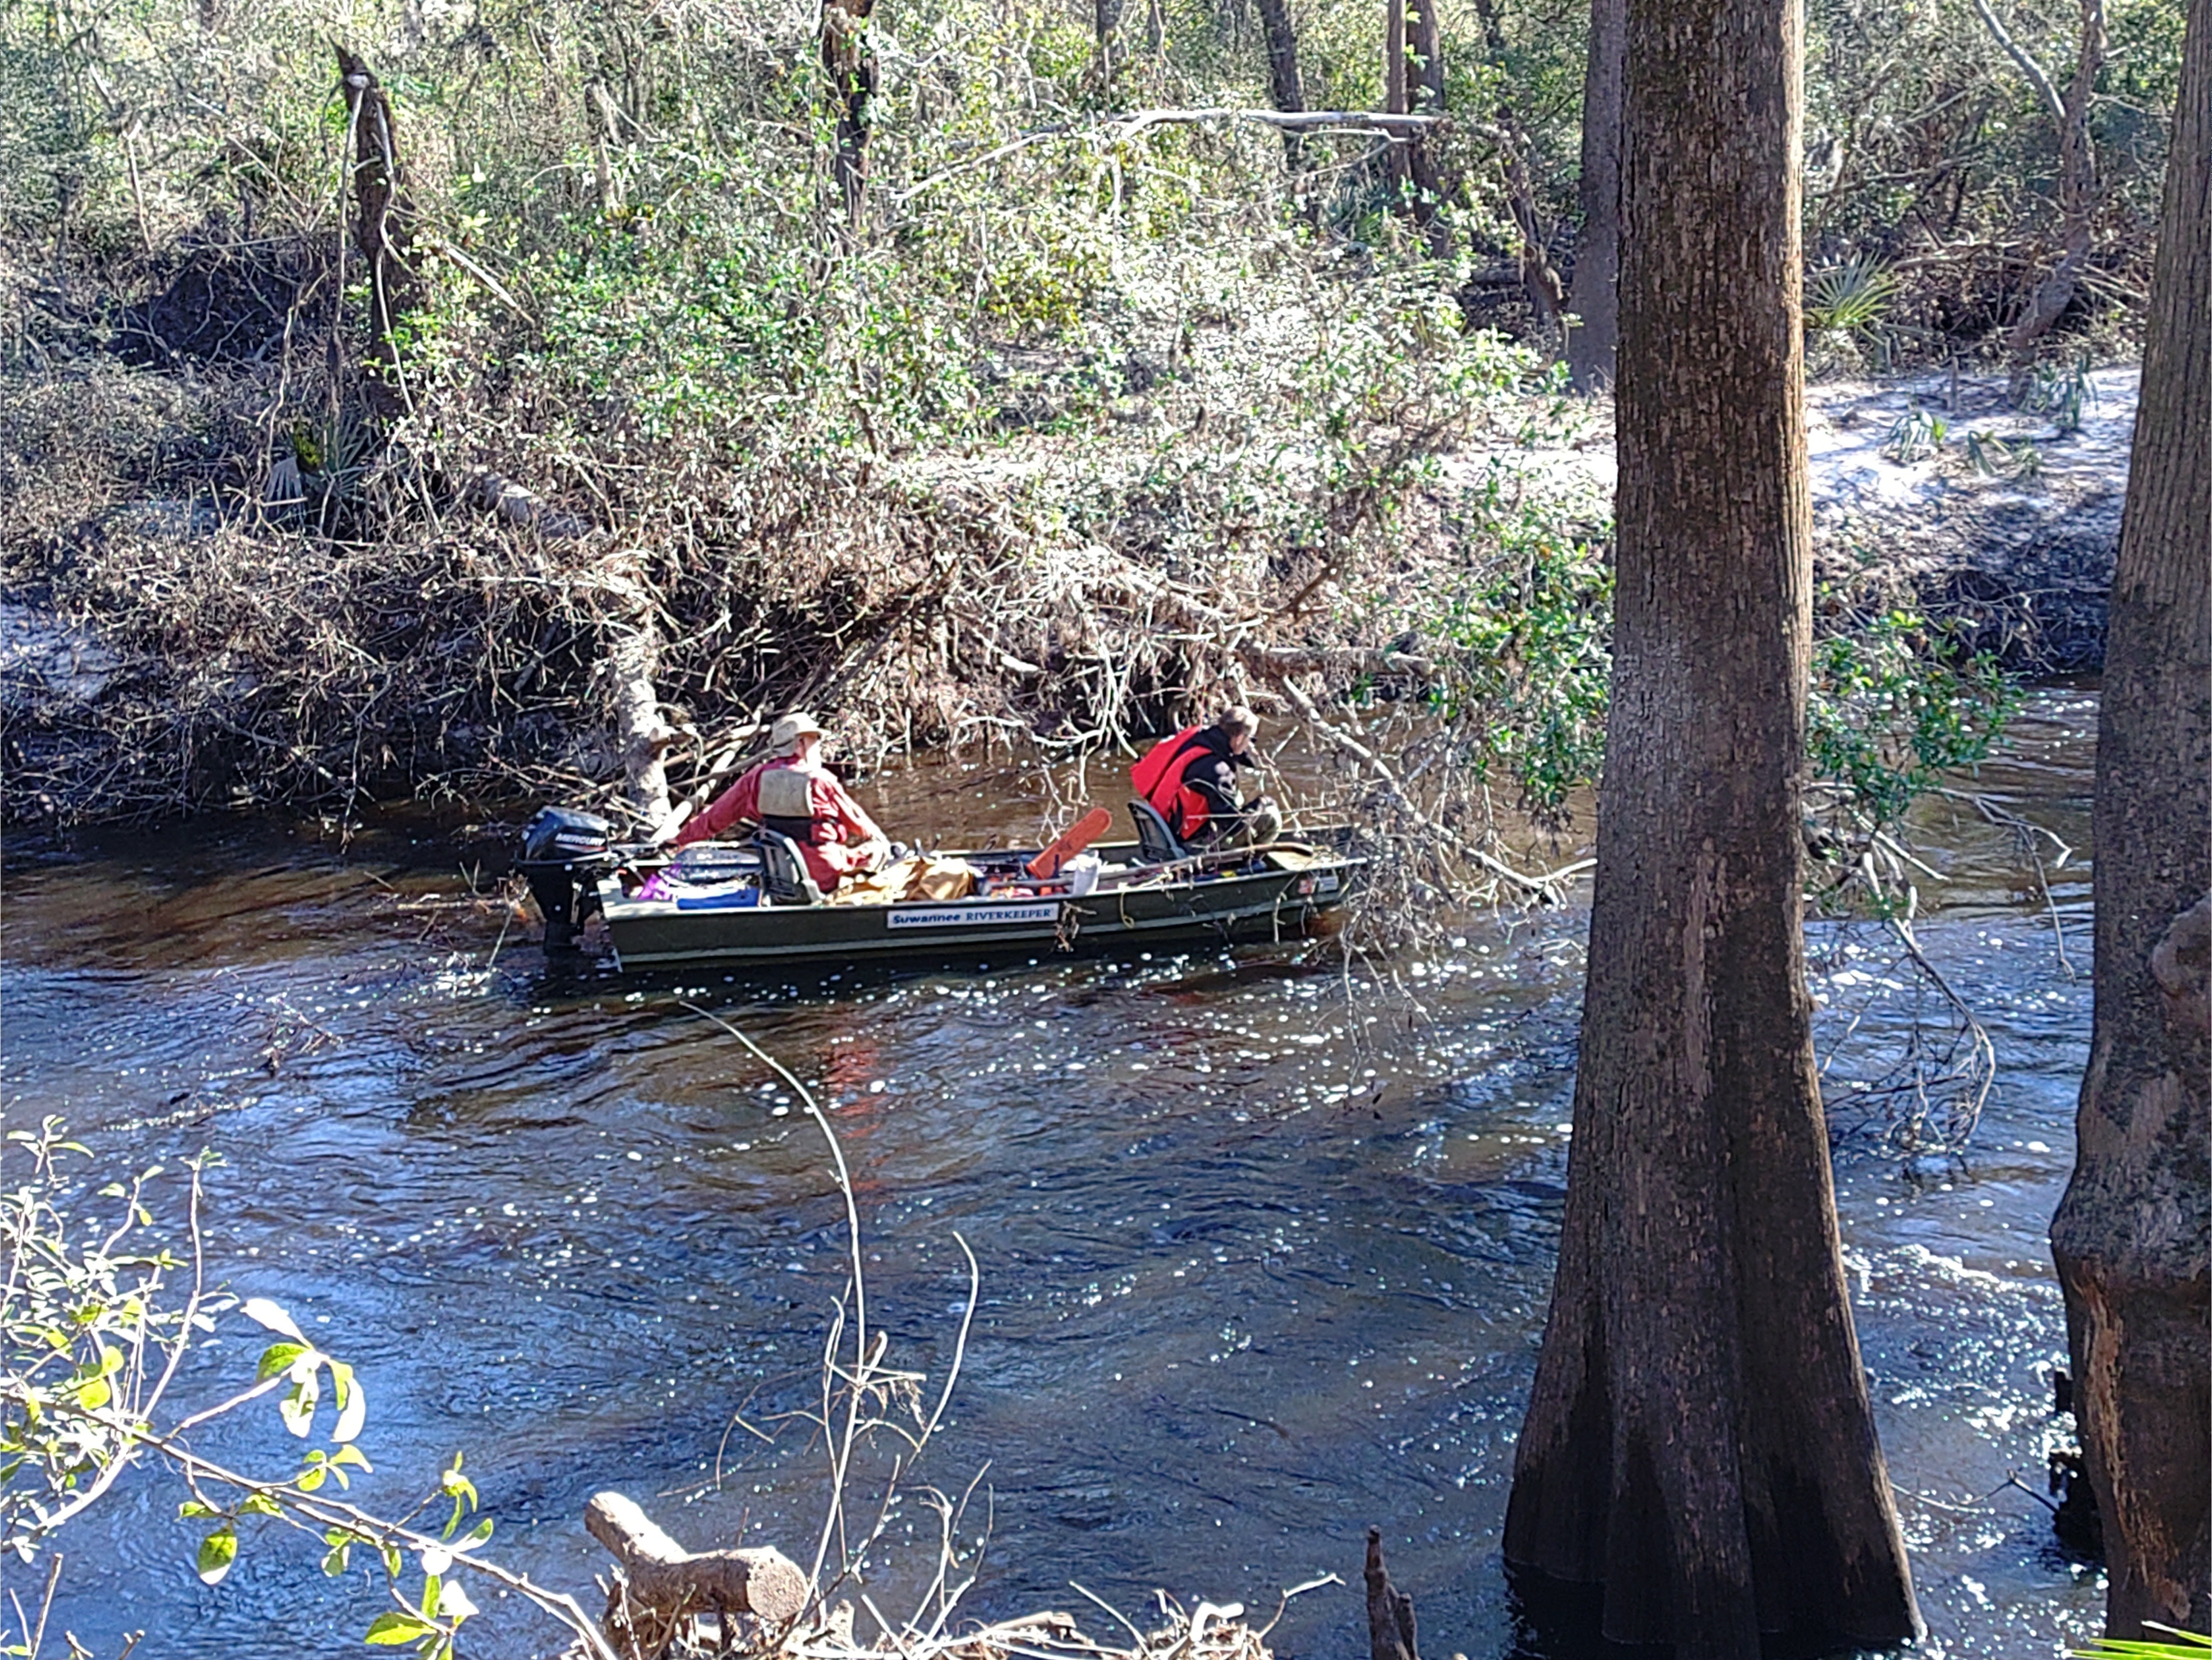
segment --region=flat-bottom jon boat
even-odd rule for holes
[[[1352,892],[1365,862],[1328,840],[1281,840],[1257,848],[1194,854],[1163,839],[1165,828],[1139,815],[1139,842],[1102,846],[1048,880],[1028,874],[1036,849],[985,850],[938,855],[927,864],[937,870],[964,868],[973,889],[958,897],[893,897],[889,893],[822,897],[806,881],[794,848],[771,837],[750,844],[699,843],[681,852],[612,844],[605,820],[561,809],[545,809],[528,829],[521,866],[545,920],[548,954],[577,951],[590,918],[602,918],[609,952],[619,970],[656,970],[700,966],[763,968],[800,963],[863,964],[905,958],[940,959],[1277,940],[1298,937]]]

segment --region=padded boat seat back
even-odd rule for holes
[[[754,838],[762,853],[765,891],[772,903],[787,904],[824,903],[824,896],[810,874],[796,844],[790,837],[763,829]]]
[[[1137,831],[1141,862],[1147,864],[1164,864],[1187,857],[1188,853],[1170,830],[1164,818],[1150,802],[1133,799],[1128,807]]]

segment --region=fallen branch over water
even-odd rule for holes
[[[1563,901],[1563,879],[1587,866],[1583,863],[1541,875],[1530,875],[1468,843],[1447,827],[1430,818],[1404,787],[1389,765],[1374,751],[1324,716],[1310,697],[1288,678],[1278,686],[1310,728],[1334,746],[1358,761],[1377,779],[1395,803],[1419,829],[1461,858],[1542,903],[1555,904]]]

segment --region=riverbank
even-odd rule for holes
[[[2008,402],[2002,375],[1925,374],[1883,381],[1818,380],[1807,388],[1808,445],[1821,625],[1832,629],[1839,616],[1903,605],[1946,629],[1966,652],[1990,652],[2009,671],[2029,678],[2100,672],[2102,665],[2106,614],[2127,482],[2140,368],[2125,364],[2057,375],[2021,407]],[[1615,479],[1609,406],[1601,400],[1571,438],[1514,450],[1479,450],[1447,458],[1443,477],[1459,488],[1479,488],[1493,469],[1525,480],[1528,490],[1608,502]]]
[[[781,471],[702,469],[651,487],[647,523],[543,500],[497,477],[424,471],[395,453],[321,524],[233,486],[253,380],[86,362],[19,388],[0,415],[0,811],[9,825],[56,827],[252,809],[347,815],[372,800],[612,800],[647,773],[677,796],[709,787],[778,708],[824,705],[861,765],[930,746],[1063,756],[1166,727],[1210,699],[1235,695],[1282,719],[1446,684],[1462,708],[1488,697],[1502,731],[1537,701],[1514,607],[1534,604],[1520,572],[1601,532],[1613,487],[1609,408],[1543,391],[1537,362],[1504,343],[1474,344],[1451,374],[1417,380],[1388,418],[1304,432],[1220,415],[1224,382],[1127,376],[1067,435],[1069,366],[1028,366],[1018,427],[989,449],[842,458]],[[2136,371],[2113,368],[2046,388],[2052,407],[2016,412],[1986,378],[1816,385],[1808,398],[1821,629],[1851,629],[1902,607],[2026,675],[2094,670],[2124,488]],[[1275,357],[1240,365],[1246,381],[1302,373],[1319,313],[1213,331],[1224,358],[1261,337]],[[1572,611],[1593,601],[1571,587],[1551,597]]]

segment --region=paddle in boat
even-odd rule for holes
[[[1349,896],[1365,864],[1334,837],[1280,839],[1261,847],[1218,852],[1182,847],[1148,802],[1131,802],[1138,840],[1097,846],[1111,818],[1097,810],[1047,848],[915,855],[823,896],[789,839],[763,830],[748,842],[702,842],[680,849],[615,843],[608,820],[567,808],[543,808],[526,830],[520,867],[544,918],[548,956],[580,952],[590,918],[602,918],[608,953],[620,970],[772,966],[805,961],[865,962],[1279,940],[1297,936]]]

